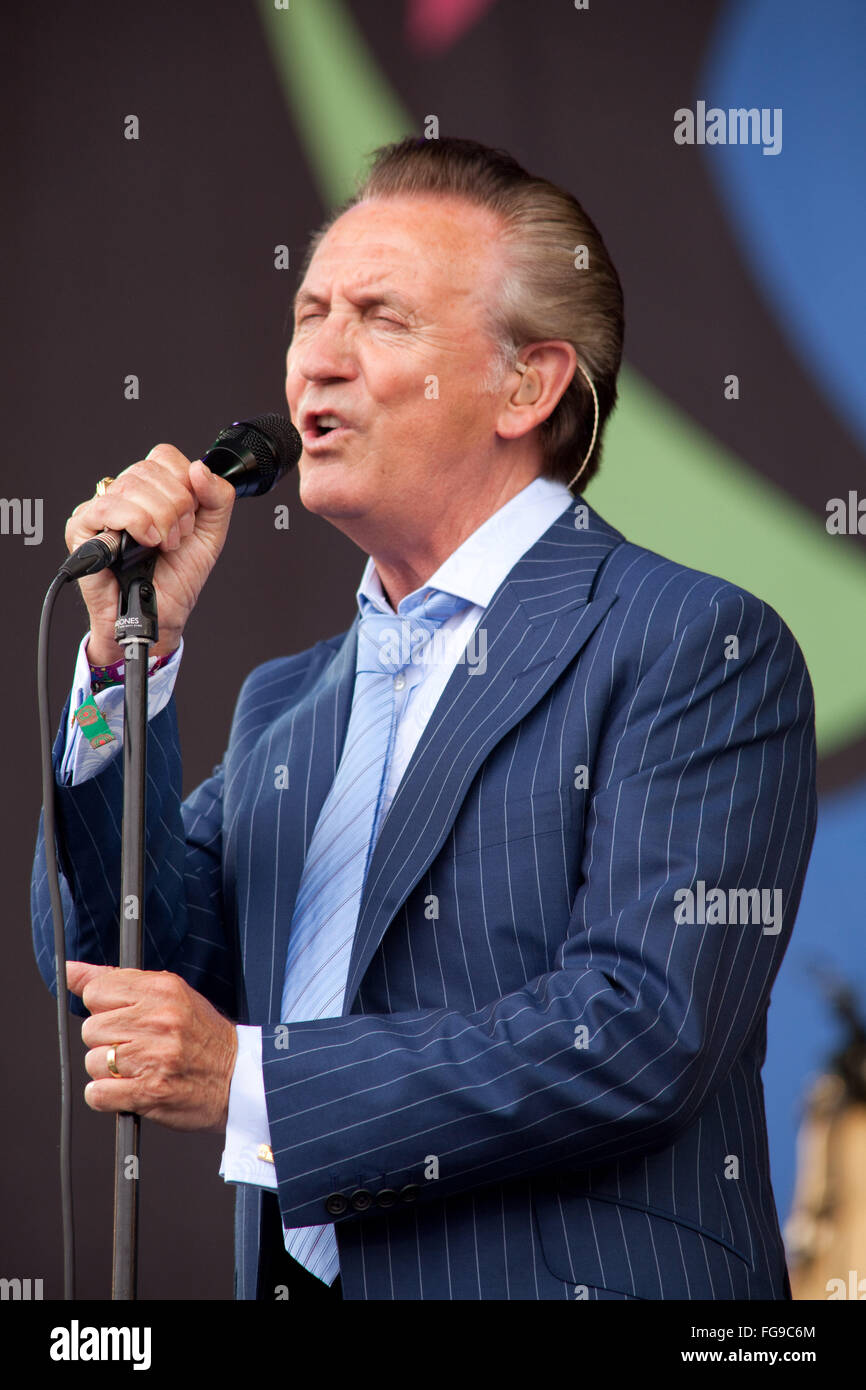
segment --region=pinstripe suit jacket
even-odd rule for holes
[[[306,849],[340,757],[354,682],[356,629],[255,669],[242,687],[224,761],[184,804],[173,702],[150,726],[145,968],[174,970],[235,1020],[263,1024],[263,1069],[281,1212],[288,1227],[334,1220],[347,1299],[780,1299],[790,1295],[771,1183],[761,1077],[770,990],[793,926],[817,818],[812,687],[800,649],[777,613],[749,593],[629,543],[590,507],[585,528],[569,508],[513,568],[486,609],[487,671],[458,663],[403,777],[373,853],[355,936],[342,1018],[278,1025],[289,925]],[[114,961],[122,778],[116,761],[89,783],[59,790],[70,955],[99,962]],[[702,883],[711,888],[781,890],[781,920],[678,921],[676,892]],[[272,1298],[257,1282],[262,1256],[261,1189],[240,1185],[236,1205],[236,1296]],[[41,830],[32,888],[35,950],[44,979],[55,987]]]

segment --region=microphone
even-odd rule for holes
[[[264,495],[298,462],[303,449],[301,437],[289,419],[277,414],[266,414],[235,422],[221,431],[202,460],[215,474],[229,482],[240,497]],[[70,581],[95,573],[118,562],[121,570],[137,562],[143,556],[152,552],[152,548],[141,545],[125,532],[106,531],[81,544],[66,560],[58,572]]]

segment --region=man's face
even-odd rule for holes
[[[501,395],[484,391],[482,384],[495,359],[495,345],[485,326],[485,308],[495,295],[502,267],[496,216],[464,200],[432,195],[369,200],[353,207],[336,221],[317,248],[297,297],[294,335],[287,357],[286,398],[295,424],[301,432],[305,449],[299,463],[301,500],[308,509],[326,517],[364,544],[382,528],[407,527],[460,499],[475,497],[491,470]]]

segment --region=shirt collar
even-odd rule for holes
[[[482,523],[439,567],[420,588],[405,597],[398,606],[398,613],[414,608],[428,589],[441,590],[465,599],[470,604],[486,608],[500,584],[517,562],[541,537],[574,499],[565,484],[545,477],[537,477]],[[368,557],[356,595],[361,614],[369,603],[381,612],[394,612],[386,598],[372,557]]]

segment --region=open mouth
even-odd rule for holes
[[[332,440],[346,433],[350,427],[336,412],[322,412],[308,412],[305,417],[302,433],[302,440],[305,448],[310,449],[327,440]]]
[[[322,437],[342,427],[342,422],[336,415],[330,414],[324,414],[317,417],[314,423],[313,431],[316,437]]]

